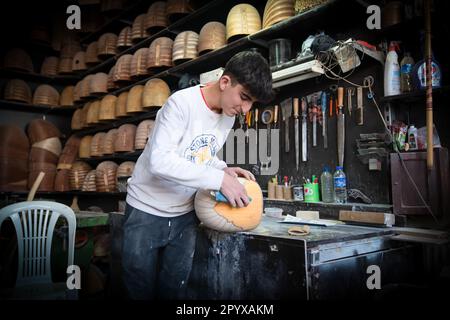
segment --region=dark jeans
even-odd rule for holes
[[[125,211],[122,266],[125,286],[131,299],[181,299],[186,298],[186,289],[195,250],[196,238],[199,221],[194,211],[188,213],[178,217],[170,218],[161,217],[149,214],[127,205]]]

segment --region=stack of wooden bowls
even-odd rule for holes
[[[87,175],[92,169],[90,165],[85,162],[79,161],[77,161],[73,163],[70,173],[70,186],[72,190],[82,190],[83,183],[85,182],[85,179]]]
[[[126,49],[130,48],[133,44],[131,37],[132,30],[131,27],[124,27],[119,34],[117,42],[117,49],[120,51],[126,50]]]
[[[134,146],[136,131],[137,128],[136,125],[130,124],[124,124],[118,128],[118,131],[116,140],[114,146],[114,151],[117,152],[131,152],[135,151],[135,146]]]
[[[72,135],[67,141],[63,149],[58,161],[56,178],[55,179],[55,191],[59,191],[62,192],[72,190],[70,184],[70,174],[72,166],[75,161],[77,157],[80,143],[80,139],[78,136]]]
[[[31,148],[29,160],[29,173],[28,186],[30,189],[34,182],[41,171],[45,172],[45,175],[38,189],[40,191],[54,191],[54,184],[57,165],[62,149],[61,143],[59,138],[61,135],[59,129],[50,122],[42,119],[35,119],[30,122],[27,129],[29,140],[32,146]]]
[[[24,81],[20,79],[13,79],[8,81],[5,87],[4,94],[4,99],[7,100],[31,104],[32,100],[32,94],[31,89],[28,84]]]
[[[154,121],[152,120],[143,120],[138,126],[136,130],[135,143],[135,148],[136,150],[140,150],[144,149],[147,142],[151,134],[152,130],[154,126]]]
[[[29,140],[21,128],[13,125],[0,125],[0,191],[27,191],[28,173],[28,166],[30,146]]]
[[[99,164],[96,169],[96,187],[98,192],[115,192],[117,185],[117,177],[116,177],[118,165],[114,162],[110,161],[104,161]]]

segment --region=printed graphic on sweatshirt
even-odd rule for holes
[[[198,136],[194,139],[189,147],[185,149],[184,157],[188,160],[196,164],[210,164],[213,158],[216,154],[219,149],[219,146],[217,142],[217,138],[211,134],[204,134]]]

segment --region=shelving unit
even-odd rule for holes
[[[0,109],[5,110],[28,112],[40,113],[44,115],[48,114],[67,115],[71,115],[77,109],[74,107],[64,107],[56,106],[58,107],[47,106],[35,105],[17,102],[5,100],[0,100]]]

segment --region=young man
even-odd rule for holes
[[[124,282],[131,299],[151,299],[156,297],[164,299],[177,299],[185,297],[187,283],[193,260],[198,222],[194,209],[194,199],[197,189],[219,190],[226,196],[231,205],[241,207],[248,205],[249,201],[244,188],[235,177],[240,176],[254,180],[254,176],[248,171],[237,167],[228,168],[225,162],[219,160],[216,155],[225,142],[229,131],[233,127],[236,114],[249,112],[254,101],[268,102],[272,96],[272,82],[271,73],[267,62],[259,53],[249,52],[241,52],[232,57],[226,65],[224,72],[219,80],[208,86],[197,86],[178,91],[170,97],[157,115],[153,132],[142,154],[137,161],[134,172],[128,184],[124,225],[123,260]]]

